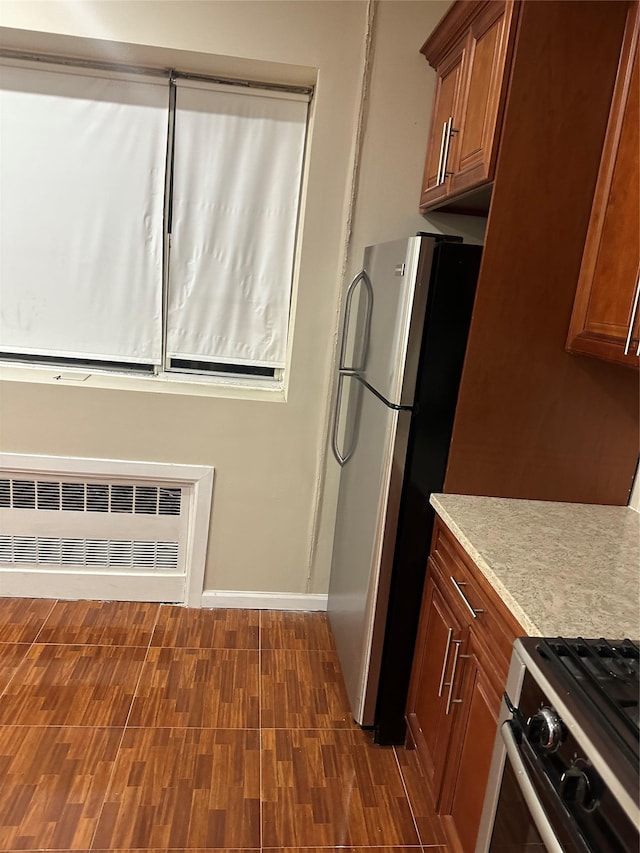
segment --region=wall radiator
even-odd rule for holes
[[[125,600],[173,601],[200,605],[211,497],[212,469],[192,466],[55,458],[55,470],[29,470],[44,458],[30,457],[30,467],[7,467],[9,454],[2,454],[5,463],[0,468],[0,595],[21,595],[66,598],[103,598]],[[59,471],[66,460],[68,471]]]

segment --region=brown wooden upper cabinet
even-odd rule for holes
[[[489,184],[493,180],[500,133],[500,125],[507,87],[509,62],[513,46],[518,0],[457,0],[420,50],[436,71],[437,79],[420,205],[422,211],[447,206],[451,201]]]
[[[597,181],[566,347],[570,352],[584,354],[638,368],[640,364],[640,161],[640,70],[638,57],[639,7],[636,1],[630,7],[600,168]]]

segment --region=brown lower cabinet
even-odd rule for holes
[[[488,775],[502,692],[505,686],[513,640],[525,633],[470,558],[441,521],[437,518],[429,560],[407,709],[408,742],[415,745],[438,813],[442,816],[451,850],[470,853],[474,850]]]

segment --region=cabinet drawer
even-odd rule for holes
[[[433,538],[431,555],[449,589],[449,599],[459,618],[469,625],[475,634],[489,652],[498,674],[506,679],[513,643],[516,637],[525,635],[526,633],[461,546],[440,519],[436,519]]]

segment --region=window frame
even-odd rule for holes
[[[33,381],[51,381],[76,384],[95,379],[90,384],[100,387],[138,387],[142,390],[173,390],[177,393],[209,394],[219,387],[223,396],[237,388],[242,396],[251,389],[268,392],[266,399],[282,397],[290,364],[288,354],[286,366],[272,368],[272,375],[266,375],[263,368],[234,370],[235,364],[217,362],[218,370],[171,366],[167,353],[167,305],[171,235],[170,206],[173,174],[172,165],[176,91],[175,80],[184,80],[274,92],[284,92],[306,97],[307,109],[302,146],[291,275],[286,343],[287,352],[290,353],[293,330],[293,311],[299,273],[300,244],[312,121],[312,105],[315,92],[314,86],[277,83],[257,80],[193,73],[176,69],[124,64],[46,54],[0,49],[0,63],[61,66],[65,68],[119,75],[141,75],[165,79],[169,88],[167,151],[165,167],[165,195],[163,205],[162,264],[162,357],[159,364],[135,364],[101,361],[89,358],[65,358],[32,353],[0,353],[0,380],[19,381],[28,371]]]

